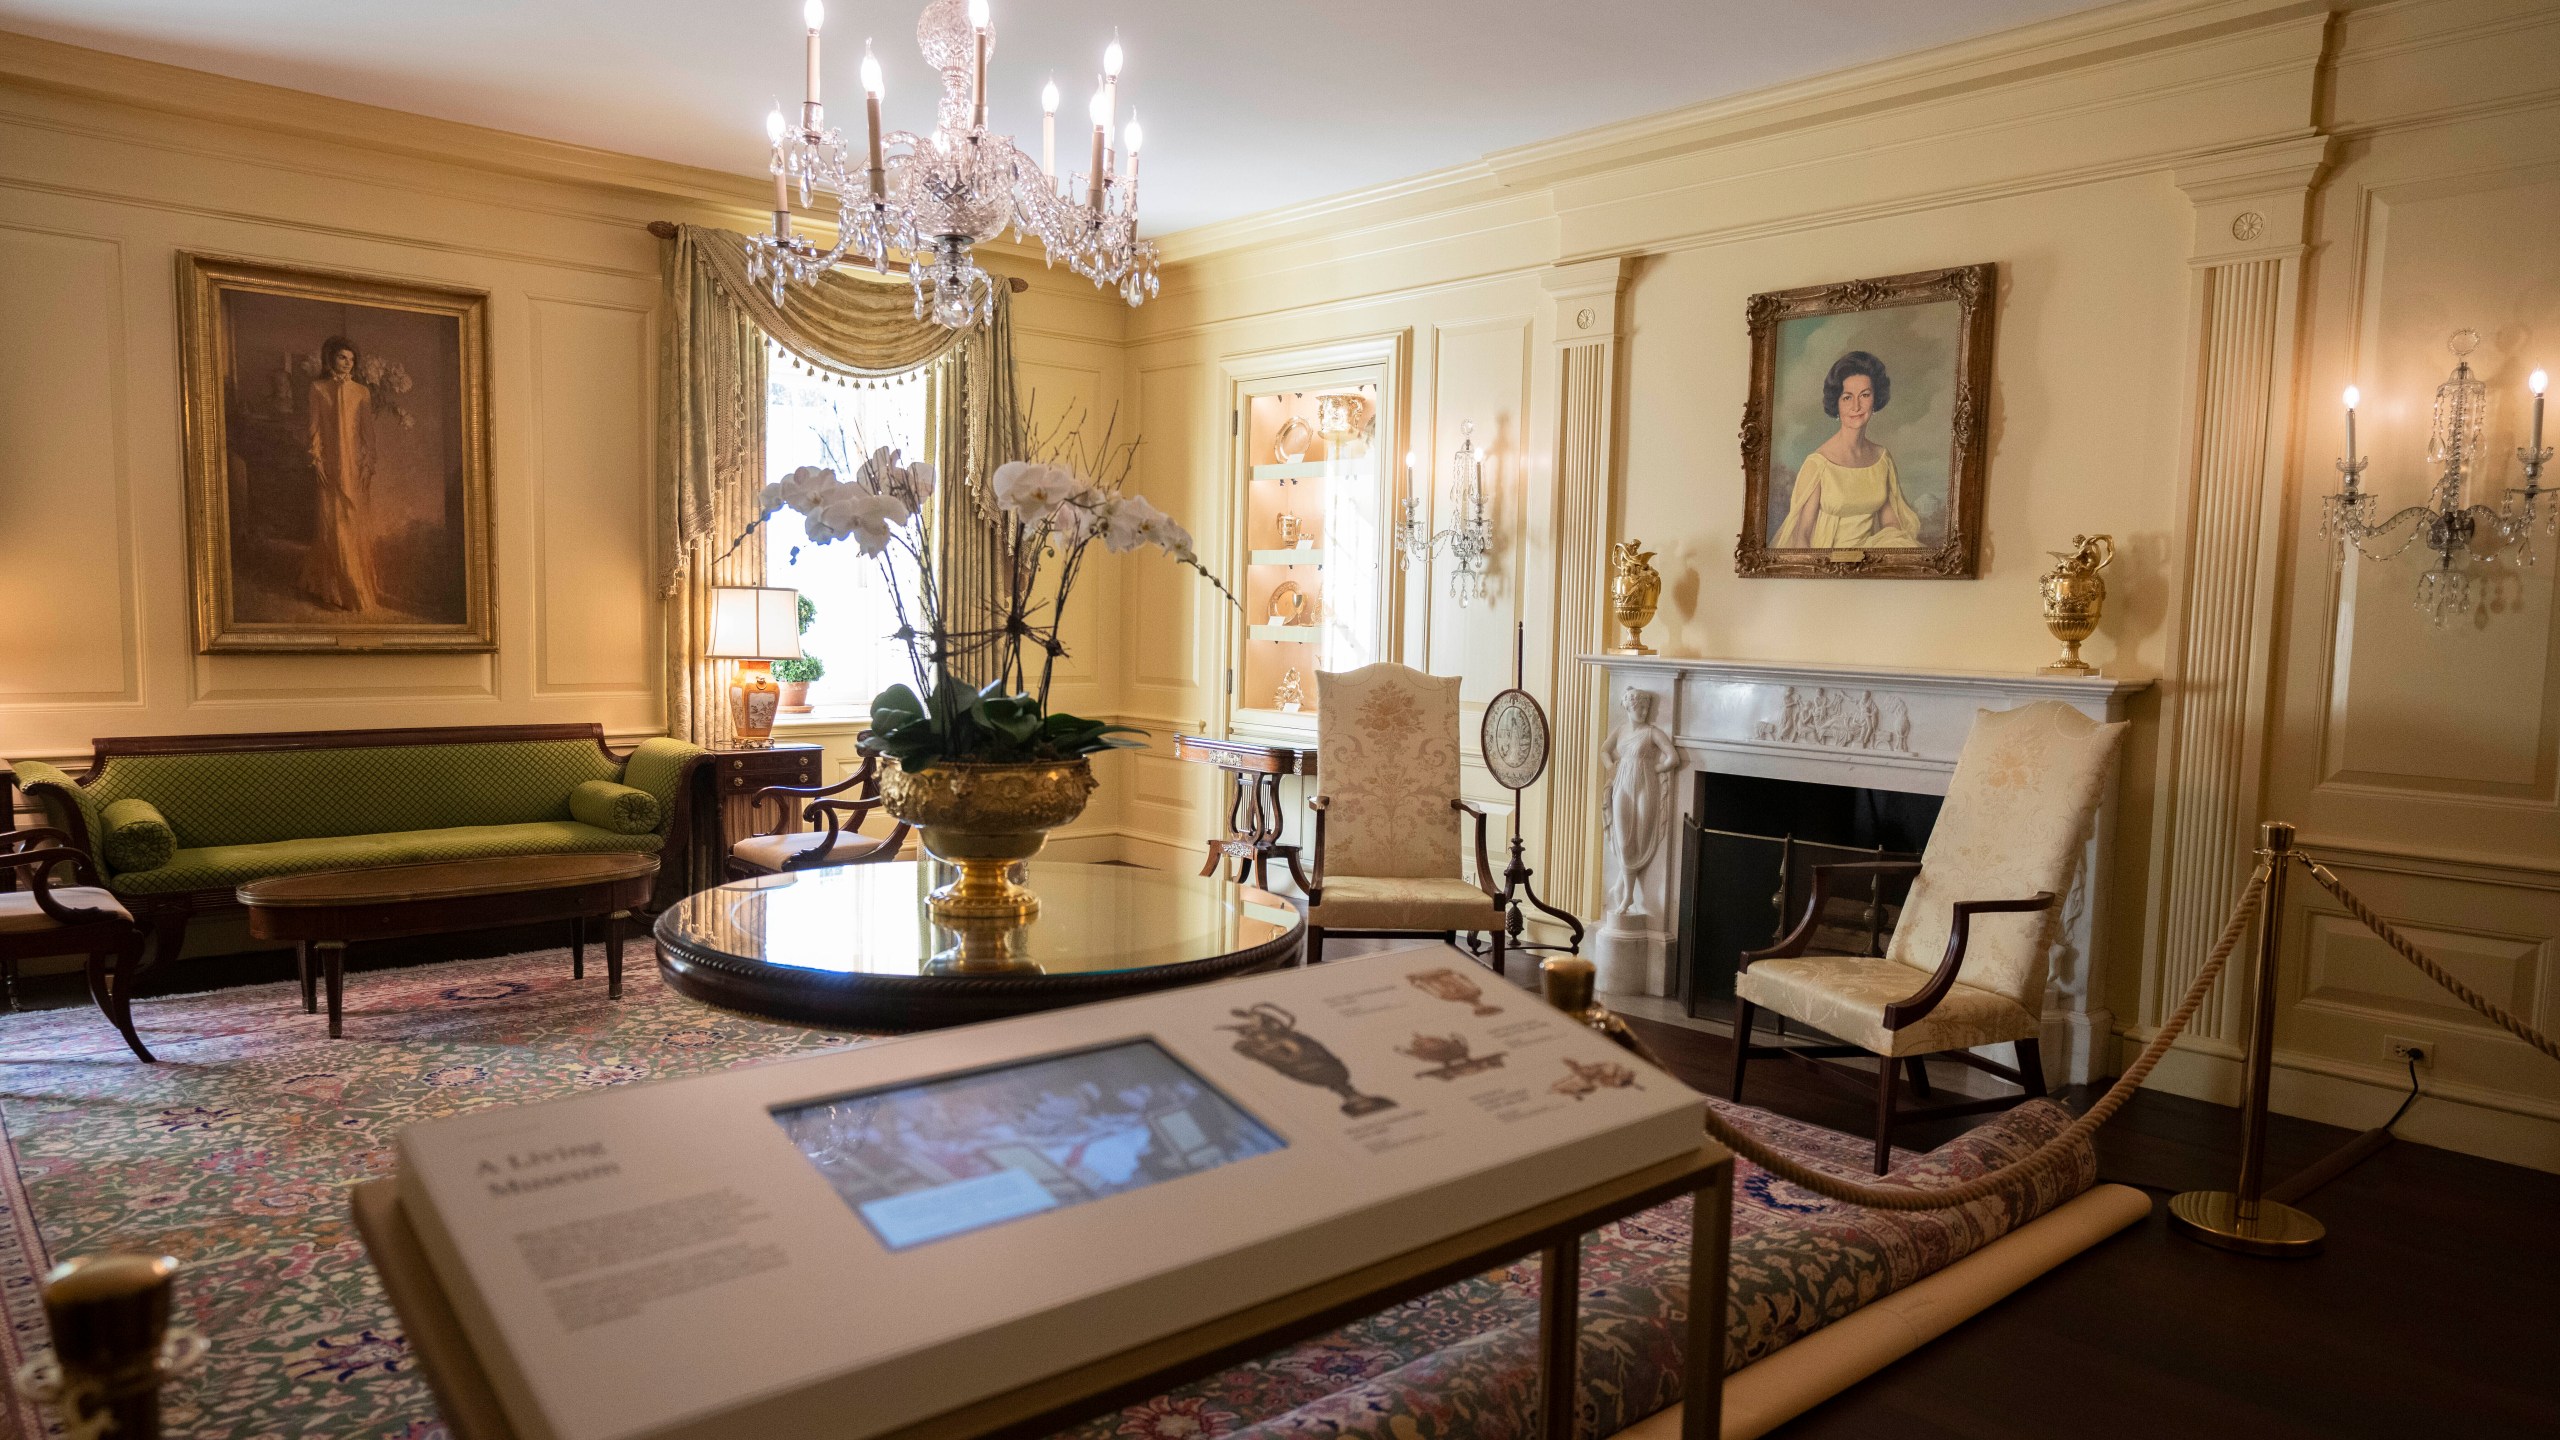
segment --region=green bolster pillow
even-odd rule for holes
[[[150,802],[135,797],[111,801],[102,811],[105,830],[99,849],[108,871],[119,873],[150,871],[169,863],[178,848],[174,832],[160,812]]]
[[[590,780],[579,784],[570,793],[569,806],[572,816],[580,822],[617,834],[636,835],[653,833],[658,826],[660,811],[658,800],[644,790],[604,780]]]

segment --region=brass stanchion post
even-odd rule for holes
[[[2283,907],[2288,871],[2297,857],[2293,849],[2294,826],[2278,821],[2262,825],[2262,855],[2271,862],[2259,917],[2259,942],[2245,1058],[2245,1086],[2241,1115],[2241,1160],[2237,1185],[2234,1191],[2196,1191],[2177,1194],[2170,1202],[2170,1228],[2200,1242],[2246,1254],[2276,1257],[2306,1257],[2319,1251],[2326,1227],[2308,1214],[2265,1196],[2264,1170]]]

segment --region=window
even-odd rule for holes
[[[803,654],[822,662],[823,672],[811,685],[808,702],[819,711],[837,715],[866,712],[874,695],[892,683],[913,681],[905,649],[893,636],[900,623],[879,564],[847,542],[810,547],[799,514],[784,508],[767,521],[764,529],[768,584],[796,588],[816,613],[802,638]],[[765,439],[766,476],[776,479],[803,465],[831,466],[845,479],[870,449],[885,445],[915,456],[926,449],[926,386],[918,374],[882,387],[845,386],[790,367],[786,354],[772,351]]]

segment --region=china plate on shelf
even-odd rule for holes
[[[1267,611],[1276,623],[1292,626],[1312,625],[1315,621],[1314,606],[1311,597],[1294,582],[1284,582],[1272,591],[1268,601]]]

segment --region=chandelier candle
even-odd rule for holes
[[[1060,97],[1053,77],[1044,85],[1041,96],[1043,114],[1042,129],[1042,168],[1044,175],[1054,182],[1056,176],[1055,149],[1056,113]]]
[[[973,90],[975,128],[981,132],[987,127],[987,74],[990,43],[990,16],[987,0],[971,0],[970,19],[974,31],[975,59]]]
[[[806,0],[804,15],[807,28],[806,47],[806,98],[803,128],[814,131],[823,128],[820,117],[821,91],[821,30],[824,18],[823,0]]]
[[[1133,106],[1132,118],[1125,130],[1125,144],[1122,167],[1122,180],[1132,187],[1127,200],[1127,208],[1134,210],[1134,190],[1138,169],[1138,155],[1143,136],[1143,130]]]
[[[1091,106],[1091,117],[1094,123],[1090,164],[1088,174],[1088,207],[1100,214],[1105,176],[1105,152],[1108,123],[1108,86],[1103,90],[1098,90]]]
[[[883,197],[885,190],[881,111],[883,80],[881,69],[867,39],[865,53],[860,69],[866,100],[866,118],[868,133],[868,178],[870,195],[876,201]]]

